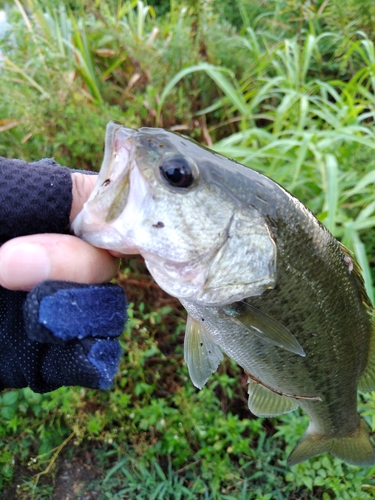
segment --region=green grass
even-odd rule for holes
[[[53,155],[60,164],[96,170],[101,163],[105,125],[112,118],[134,128],[142,125],[172,127],[271,177],[299,197],[344,244],[354,250],[363,270],[368,294],[374,300],[375,252],[375,136],[374,118],[375,100],[373,14],[371,1],[365,9],[354,0],[309,3],[301,1],[238,2],[238,8],[233,18],[224,1],[148,2],[75,2],[28,0],[16,2],[9,14],[13,32],[0,42],[3,61],[0,74],[0,154],[32,160]],[[350,467],[329,456],[318,457],[289,469],[285,459],[309,422],[299,411],[276,419],[253,418],[247,408],[246,376],[227,359],[201,392],[192,387],[183,358],[184,312],[177,302],[159,291],[137,259],[125,262],[117,278],[126,288],[133,303],[127,328],[122,338],[124,355],[114,388],[107,392],[65,387],[46,395],[33,394],[29,389],[4,391],[0,396],[0,484],[4,497],[51,499],[63,460],[89,459],[98,476],[84,487],[101,493],[98,498],[211,499],[369,499],[375,497],[375,468]],[[358,409],[374,431],[375,427],[375,397],[361,394]]]

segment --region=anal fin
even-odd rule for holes
[[[263,385],[250,379],[248,387],[248,395],[249,393],[248,405],[251,412],[255,415],[261,417],[271,417],[287,413],[296,410],[298,407],[298,403],[289,397],[275,393]]]
[[[184,358],[189,370],[190,377],[193,383],[197,388],[201,389],[205,384],[209,378],[217,369],[223,357],[220,347],[215,343],[210,334],[203,325],[203,324],[196,320],[190,315],[188,315],[184,343]]]

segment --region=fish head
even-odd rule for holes
[[[107,128],[104,160],[96,185],[85,205],[72,224],[72,229],[75,234],[95,246],[125,254],[141,254],[154,278],[162,288],[175,297],[205,302],[207,304],[227,303],[261,293],[275,283],[276,248],[264,219],[256,210],[239,201],[227,187],[220,174],[220,163],[224,159],[184,137],[161,129],[145,128],[133,130],[111,122]],[[248,271],[242,272],[248,260],[252,261],[251,269],[255,271],[249,293],[249,283],[245,287],[241,274],[248,275]],[[246,254],[245,261],[240,259]],[[241,234],[245,239],[241,243]]]

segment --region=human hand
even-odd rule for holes
[[[0,247],[0,285],[11,290],[20,290],[29,291],[37,284],[47,279],[68,281],[91,284],[107,282],[114,276],[120,262],[107,251],[93,247],[87,243],[71,235],[59,234],[35,234],[11,239]],[[70,224],[80,210],[90,194],[96,181],[96,176],[77,173],[72,174],[73,185],[72,189],[73,199],[70,216]]]
[[[118,266],[118,260],[105,251],[96,249],[75,237],[65,234],[71,222],[91,192],[97,177],[72,172],[56,164],[53,159],[46,159],[31,163],[0,157],[0,190],[1,194],[0,213],[0,299],[0,389],[30,387],[33,391],[42,393],[54,390],[61,386],[75,385],[93,388],[108,389],[112,384],[117,371],[121,353],[118,337],[122,333],[126,319],[127,300],[122,287],[106,283],[115,273]]]

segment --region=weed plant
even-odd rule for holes
[[[375,210],[374,110],[375,106],[373,3],[352,0],[307,2],[300,0],[236,1],[237,9],[229,9],[226,1],[145,2],[18,0],[7,9],[11,28],[1,41],[0,154],[30,160],[53,155],[60,164],[96,170],[101,162],[105,124],[112,119],[130,126],[161,126],[182,132],[271,177],[299,197],[340,240],[354,251],[363,269],[368,295],[374,300]],[[96,492],[99,499],[258,499],[369,499],[375,496],[375,468],[350,467],[327,454],[288,469],[285,459],[306,428],[308,419],[299,411],[274,419],[255,419],[247,409],[246,376],[228,358],[201,392],[192,387],[183,359],[183,336],[185,316],[177,301],[160,292],[138,259],[128,259],[115,279],[126,287],[131,303],[127,327],[121,340],[124,354],[114,388],[107,392],[67,387],[41,396],[27,389],[4,391],[0,396],[0,484],[4,498],[50,498],[59,487],[63,463],[90,465],[94,475],[79,494]],[[371,395],[360,395],[359,410],[371,428],[375,430],[375,398]]]

